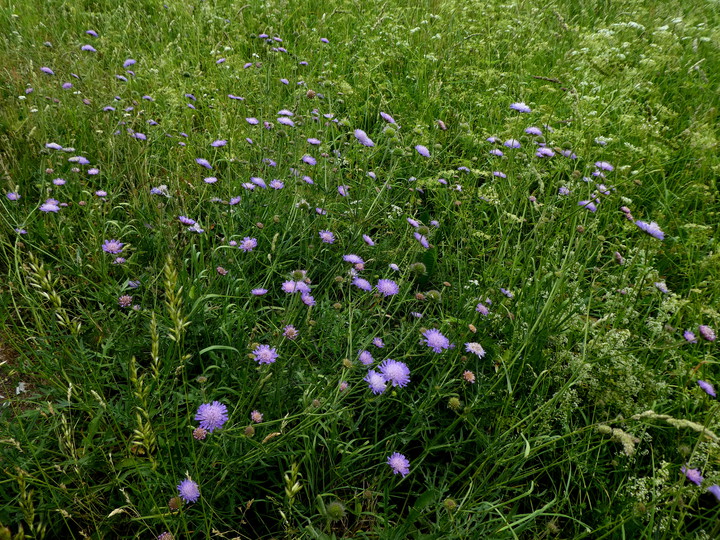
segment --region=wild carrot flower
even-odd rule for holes
[[[395,452],[387,458],[387,463],[391,468],[394,474],[401,474],[404,478],[409,472],[409,466],[410,464],[407,458],[403,455],[399,453]]]
[[[200,495],[199,488],[197,483],[188,478],[182,481],[177,487],[180,497],[187,502],[196,502]]]
[[[212,401],[214,402],[200,405],[195,416],[195,420],[199,422],[201,427],[211,433],[216,429],[221,429],[228,419],[227,406],[217,401]]]

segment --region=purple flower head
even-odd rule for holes
[[[98,36],[97,32],[91,29],[89,30],[87,30],[86,33],[87,34],[97,38]]]
[[[507,178],[506,174],[500,171],[495,171],[494,170],[493,175],[500,178]]]
[[[221,147],[226,145],[227,144],[227,140],[216,140],[211,143],[212,148],[213,147]]]
[[[123,66],[125,68],[127,68],[135,64],[136,64],[136,60],[129,58],[124,61]]]
[[[293,340],[297,338],[299,334],[299,333],[296,328],[292,325],[286,325],[283,330],[283,336],[287,338],[288,339]]]
[[[307,154],[302,156],[301,160],[305,163],[312,166],[316,165],[317,162],[315,158]]]
[[[257,239],[249,237],[244,237],[243,241],[240,243],[239,248],[245,252],[249,252],[253,250],[253,249],[257,247]]]
[[[360,289],[368,292],[372,290],[372,286],[369,281],[363,278],[359,277],[355,277],[352,282],[352,284]]]
[[[570,194],[570,190],[566,187],[565,186],[561,186],[558,191],[558,194],[562,196],[565,196]]]
[[[476,355],[480,358],[483,358],[486,353],[481,344],[474,342],[465,343],[467,353],[468,352]]]
[[[337,187],[337,190],[340,195],[344,197],[346,197],[348,196],[348,192],[349,186],[345,185],[341,185]]]
[[[267,189],[267,185],[263,179],[259,177],[251,177],[250,179],[253,184],[264,189]]]
[[[506,289],[501,287],[500,289],[501,293],[505,295],[507,297],[512,299],[514,296],[512,292]]]
[[[291,127],[294,127],[295,125],[294,121],[287,117],[282,116],[284,117],[278,117],[277,120],[278,123],[284,125]]]
[[[683,466],[680,471],[685,475],[688,480],[694,483],[699,487],[704,479],[701,475],[699,469],[689,469]]]
[[[302,293],[301,295],[301,299],[304,304],[311,307],[317,304],[314,298],[311,294],[307,293]]]
[[[272,348],[268,345],[260,345],[253,351],[254,359],[260,364],[270,364],[275,362],[279,355],[277,353],[276,349]]]
[[[416,144],[415,149],[418,153],[419,154],[424,157],[430,157],[430,153],[427,147],[426,147],[422,145],[417,145]]]
[[[315,138],[308,138],[307,141],[309,144],[314,145],[320,145],[321,143],[321,141],[319,139]]]
[[[536,157],[544,158],[545,157],[552,157],[556,154],[554,152],[551,148],[545,147],[541,147],[535,153]]]
[[[380,279],[376,286],[377,290],[386,297],[389,296],[395,295],[399,293],[399,287],[395,281],[387,279]]]
[[[493,149],[489,151],[490,154],[495,156],[498,157],[503,157],[504,155],[504,154],[501,150],[497,149]]]
[[[322,242],[331,244],[335,242],[335,238],[334,234],[330,231],[326,230],[321,230],[320,232],[319,230],[319,235],[322,241]]]
[[[197,501],[200,496],[199,488],[197,483],[189,479],[184,479],[177,487],[178,491],[181,498],[185,501],[189,503],[193,503]]]
[[[436,353],[440,353],[444,350],[449,349],[451,346],[450,341],[439,330],[435,329],[429,329],[422,334],[425,338],[425,343]]]
[[[252,124],[250,125],[255,125],[259,124],[259,120],[257,118],[251,117],[247,117],[249,118],[246,118],[247,123]]]
[[[604,161],[597,161],[599,162],[595,162],[595,166],[599,169],[605,171],[613,171],[614,167],[609,163]]]
[[[518,140],[514,139],[508,139],[503,143],[505,147],[512,148],[520,148],[521,146],[520,142]]]
[[[695,335],[692,331],[686,330],[685,330],[683,334],[684,339],[688,342],[691,343],[697,343],[697,340]]]
[[[387,463],[391,468],[394,474],[401,474],[403,478],[409,473],[409,466],[410,464],[407,458],[403,455],[396,452],[391,455],[387,458]]]
[[[265,295],[268,291],[267,289],[261,288],[255,288],[251,290],[251,294],[255,296],[260,296]]]
[[[651,236],[659,240],[664,240],[664,233],[656,222],[647,223],[640,220],[635,221],[636,226]]]
[[[701,325],[698,327],[698,331],[701,337],[707,341],[711,342],[716,340],[716,335],[712,328],[706,325]]]
[[[368,384],[371,391],[375,394],[380,394],[384,392],[387,386],[387,383],[384,377],[379,373],[373,370],[369,370],[367,375],[364,379]]]
[[[539,128],[532,126],[525,129],[525,133],[530,134],[528,135],[542,136],[542,132]]]
[[[480,303],[478,303],[476,307],[476,311],[480,313],[484,316],[488,316],[489,314],[489,310],[484,304]]]
[[[358,358],[363,365],[371,365],[374,361],[374,359],[369,351],[365,350],[361,350],[360,352],[359,350]]]
[[[348,255],[343,255],[343,260],[352,264],[364,264],[364,260],[360,257],[354,254],[346,254]]]
[[[322,42],[328,44],[329,42],[330,41],[326,38],[324,37],[319,40]]]
[[[196,221],[181,215],[182,216],[178,216],[178,220],[184,225],[188,225],[189,226],[193,225],[197,222]]]
[[[276,190],[278,190],[283,189],[284,185],[285,184],[281,181],[277,179],[273,179],[269,184],[270,187]]]
[[[410,371],[408,367],[405,363],[391,359],[387,359],[382,363],[380,364],[379,368],[386,381],[394,386],[405,387],[410,380]]]
[[[413,232],[415,238],[421,245],[423,247],[427,250],[430,246],[426,237],[417,232]]]
[[[212,403],[207,403],[200,405],[194,419],[199,422],[199,426],[211,433],[216,429],[221,429],[228,419],[227,406],[217,401],[213,401]]]
[[[378,348],[383,348],[385,347],[384,343],[382,339],[378,337],[374,337],[372,341],[373,345]]]
[[[16,201],[20,199],[22,197],[16,192],[8,192],[6,195],[7,199],[11,201]]]
[[[510,106],[511,109],[522,113],[528,113],[532,112],[530,107],[523,102],[515,102],[517,103],[512,103]]]
[[[97,50],[92,46],[88,44],[86,44],[81,47],[81,50],[91,52],[97,52]]]
[[[102,246],[103,251],[110,254],[118,254],[122,252],[124,244],[116,240],[112,239],[110,240],[105,240]]]
[[[366,234],[363,234],[362,237],[366,244],[367,244],[370,246],[374,246],[375,244],[371,237]]]
[[[363,145],[369,147],[374,147],[375,144],[368,136],[364,131],[360,129],[355,129],[354,134],[358,141]]]
[[[280,81],[282,83],[286,85],[289,85],[289,80],[285,78],[281,78]]]
[[[387,122],[391,124],[396,124],[396,122],[393,117],[388,114],[384,112],[380,112],[380,116]]]
[[[44,66],[39,69],[44,73],[45,73],[49,75],[55,75],[54,71],[50,68]]]
[[[49,198],[46,202],[40,205],[39,210],[47,213],[52,212],[57,213],[59,210],[58,201]]]
[[[208,160],[207,160],[203,158],[196,158],[195,160],[197,164],[207,169],[212,169],[212,167]]]
[[[213,184],[217,182],[218,181],[217,177],[211,176],[207,177],[205,177],[203,181],[208,184]]]
[[[593,201],[589,200],[583,200],[578,202],[578,205],[584,207],[591,212],[594,213],[597,211],[597,207],[595,203]]]
[[[698,380],[697,383],[699,387],[709,395],[713,397],[716,397],[716,393],[714,388],[712,384],[702,380]]]
[[[717,500],[720,501],[720,487],[716,484],[714,485],[707,487],[707,491],[714,495]]]
[[[660,292],[664,294],[668,294],[670,292],[665,283],[666,282],[655,282],[654,285]]]

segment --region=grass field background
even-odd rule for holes
[[[717,1],[432,1],[188,1],[30,0],[0,4],[0,319],[6,354],[0,366],[0,538],[717,538],[720,534],[720,419],[713,385],[720,382],[716,334],[720,329],[719,195],[720,11]]]

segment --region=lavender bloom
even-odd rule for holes
[[[440,353],[444,350],[449,349],[451,346],[450,341],[439,330],[435,329],[425,330],[422,335],[425,337],[425,343],[436,353]]]
[[[647,223],[640,220],[635,221],[636,226],[651,236],[659,240],[664,240],[664,233],[656,222]]]
[[[88,44],[86,44],[81,47],[81,50],[86,51],[93,52],[97,52],[97,50],[92,46]]]
[[[200,405],[194,419],[199,422],[199,426],[211,433],[216,429],[221,429],[228,419],[227,406],[217,401],[212,401],[214,402]]]
[[[374,360],[370,352],[366,350],[360,350],[359,353],[358,358],[363,365],[371,365],[374,361]]]
[[[263,420],[263,415],[260,411],[256,410],[253,410],[250,415],[251,422],[252,421],[256,423],[261,423]]]
[[[216,61],[216,64],[220,64],[225,62],[226,60],[225,58],[221,58]]]
[[[338,192],[341,196],[346,197],[348,196],[348,192],[347,191],[349,188],[349,186],[345,185],[339,185],[337,189]]]
[[[268,291],[267,289],[261,288],[255,288],[251,290],[251,294],[255,296],[260,296],[265,295]]]
[[[329,40],[328,39],[323,37],[323,38],[320,39],[321,42],[328,44],[329,42]]]
[[[364,380],[368,383],[369,387],[374,394],[380,394],[384,392],[386,388],[387,384],[385,378],[379,373],[373,370],[370,370]]]
[[[105,240],[102,246],[102,250],[107,253],[112,254],[118,254],[122,252],[124,244],[116,240],[113,239],[109,240]]]
[[[427,249],[430,247],[427,238],[423,235],[417,232],[414,232],[414,236],[417,241],[421,244],[421,246]]]
[[[249,237],[244,237],[243,241],[240,243],[239,248],[245,252],[250,252],[257,247],[257,239]]]
[[[393,118],[393,117],[388,114],[384,112],[380,112],[380,116],[387,122],[391,124],[396,124],[396,122]]]
[[[525,133],[530,134],[528,135],[542,136],[542,132],[539,128],[532,126],[525,129]]]
[[[514,296],[512,292],[506,289],[501,287],[500,290],[505,296],[512,299]]]
[[[40,68],[40,71],[49,75],[55,75],[54,71],[50,68],[44,66]]]
[[[131,59],[126,59],[123,64],[123,68],[127,68],[135,64],[136,64],[136,60],[129,58]]]
[[[14,192],[8,192],[6,195],[7,199],[11,201],[16,201],[20,199],[21,197],[18,193]]]
[[[706,490],[715,496],[718,501],[720,501],[720,486],[716,485],[709,486]]]
[[[38,210],[45,212],[52,212],[57,213],[59,210],[59,202],[54,199],[47,199],[45,203],[41,204]]]
[[[355,129],[354,134],[358,141],[365,146],[374,148],[375,144],[368,136],[364,131],[360,129]]]
[[[326,230],[321,230],[319,233],[320,239],[321,237],[322,242],[331,244],[335,242],[335,238],[334,234],[330,231]]]
[[[260,364],[270,364],[275,362],[279,355],[277,353],[276,349],[272,348],[268,345],[260,345],[253,351],[254,359]]]
[[[288,339],[293,340],[297,338],[299,334],[299,333],[296,328],[292,325],[286,325],[283,330],[283,336],[287,338]]]
[[[311,307],[315,305],[316,305],[316,303],[313,296],[308,293],[302,293],[301,295],[301,299],[304,304]]]
[[[481,303],[478,303],[476,307],[476,311],[480,313],[484,316],[488,316],[489,314],[489,310],[486,306]]]
[[[406,386],[409,381],[410,383],[410,371],[408,367],[405,363],[393,360],[394,359],[387,359],[378,367],[387,382],[391,383],[393,387],[397,386],[402,387]]]
[[[388,296],[395,295],[399,293],[399,287],[393,280],[385,279],[380,279],[376,286],[378,291],[386,297]]]
[[[604,161],[597,161],[599,162],[595,162],[595,165],[598,169],[606,171],[613,171],[614,167],[609,163]]]
[[[378,348],[384,348],[384,343],[382,339],[378,337],[374,337],[372,341],[373,345],[377,347]]]
[[[189,503],[193,503],[197,501],[200,496],[199,488],[197,483],[189,479],[184,479],[177,487],[180,497],[184,500]]]
[[[427,147],[426,147],[422,145],[417,145],[416,144],[415,149],[418,153],[419,154],[424,157],[430,157],[430,153]]]
[[[684,339],[688,342],[691,343],[697,343],[697,340],[695,335],[692,331],[686,330],[685,330],[683,334]]]
[[[251,117],[247,117],[249,118],[246,118],[247,123],[252,124],[250,125],[255,125],[259,124],[259,120],[257,118]]]
[[[91,29],[89,30],[87,30],[86,33],[87,34],[97,38],[98,36],[97,32]]]
[[[60,145],[56,143],[52,142],[44,144],[46,148],[48,148],[56,150],[63,150],[63,147]]]
[[[716,335],[712,328],[706,325],[700,325],[698,328],[699,333],[702,338],[710,342],[715,341]]]
[[[701,475],[699,469],[689,469],[683,466],[680,470],[685,475],[688,480],[694,483],[699,487],[704,479]]]
[[[584,207],[591,212],[595,213],[597,211],[597,207],[595,203],[593,201],[589,200],[583,200],[578,202],[578,205]]]
[[[535,152],[536,157],[541,157],[539,158],[548,157],[552,157],[556,154],[554,152],[551,148],[545,147],[541,147]]]
[[[313,166],[316,165],[316,160],[315,158],[311,156],[306,154],[300,159],[305,163]]]
[[[363,234],[362,237],[365,242],[370,246],[374,246],[375,244],[371,237],[366,234]]]
[[[213,147],[221,147],[226,145],[227,144],[227,140],[216,140],[211,143],[212,148]]]
[[[500,171],[495,171],[494,170],[493,175],[500,178],[507,178],[506,174]]]
[[[508,139],[503,143],[505,147],[512,148],[520,148],[521,146],[520,142],[518,140],[514,139]]]
[[[387,458],[387,463],[391,468],[394,474],[401,474],[403,478],[409,473],[409,466],[410,464],[407,458],[403,455],[396,452],[391,455]]]
[[[343,260],[352,264],[364,264],[364,260],[360,257],[354,254],[348,254],[343,256]]]
[[[228,98],[235,100],[244,100],[244,98],[242,97],[231,94],[228,94]]]
[[[284,183],[278,179],[274,179],[270,182],[269,186],[274,189],[278,190],[283,188],[284,187]]]
[[[181,215],[182,216],[178,216],[178,220],[184,225],[188,225],[189,226],[193,225],[197,222],[196,221]]]
[[[372,286],[369,281],[363,278],[359,277],[355,277],[352,282],[352,284],[362,290],[367,291],[371,291],[372,287]]]
[[[212,176],[204,178],[204,182],[208,184],[213,184],[217,182],[218,180],[216,177]]]
[[[570,194],[570,190],[566,187],[565,186],[561,186],[558,191],[558,194],[562,196],[565,196]]]
[[[493,149],[489,151],[490,154],[499,157],[503,157],[504,155],[504,154],[501,150],[497,149]]]
[[[206,159],[202,158],[196,158],[195,160],[197,164],[207,169],[212,169],[211,165]]]
[[[476,355],[480,358],[483,358],[486,353],[481,344],[474,342],[465,343],[467,353],[468,352]]]
[[[654,285],[659,291],[665,294],[667,294],[670,292],[665,283],[663,282],[655,282]]]
[[[259,177],[251,177],[250,179],[253,184],[264,189],[267,189],[267,185],[263,179]]]
[[[709,395],[713,397],[716,397],[716,393],[714,388],[712,384],[702,380],[698,380],[697,383],[699,387],[703,390]]]
[[[511,109],[522,113],[528,113],[532,112],[530,107],[523,102],[515,102],[517,103],[512,103],[510,106]]]
[[[284,78],[282,78],[281,77],[280,82],[286,85],[289,85],[289,80]]]
[[[307,141],[309,144],[316,145],[320,145],[321,143],[321,141],[319,139],[315,138],[308,138]]]
[[[277,120],[278,123],[284,125],[291,127],[294,127],[295,125],[294,121],[287,117],[278,117]]]

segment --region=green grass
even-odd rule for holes
[[[718,502],[706,488],[720,483],[719,407],[696,382],[720,383],[717,344],[699,337],[699,324],[720,330],[718,271],[718,141],[720,16],[715,2],[549,2],[270,2],[261,3],[49,0],[0,6],[0,188],[0,319],[3,339],[19,356],[1,366],[4,386],[26,381],[31,391],[5,397],[0,408],[0,538],[153,538],[168,530],[177,538],[716,538]],[[369,390],[360,350],[370,350],[377,366],[388,357],[408,364],[411,382],[376,395]],[[202,440],[193,439],[197,407],[216,400],[227,406],[229,421]],[[357,274],[375,286],[379,279],[395,279],[401,292],[388,297],[352,285],[350,252],[365,259]],[[280,289],[299,270],[306,270],[315,305]],[[436,327],[455,347],[436,354],[424,343],[423,332]],[[176,506],[177,485],[188,476],[199,485],[200,498]],[[259,366],[251,353],[262,343],[278,349],[277,362]],[[395,451],[408,457],[410,472],[396,476],[386,462]],[[252,177],[285,182],[283,190],[243,187]],[[632,220],[659,223],[664,241],[644,234]],[[521,141],[519,150],[489,143],[490,136]],[[698,468],[705,480],[696,487],[680,469]],[[48,197],[67,204],[54,213],[39,210]],[[592,176],[597,160],[613,164],[603,179]],[[123,242],[122,254],[104,253],[104,240]],[[294,112],[292,128],[277,122],[281,108]],[[204,232],[190,232],[177,216],[195,219]],[[363,129],[376,145],[363,147],[353,133]],[[536,158],[537,143],[545,143],[556,155]],[[238,249],[245,237],[258,239],[254,251]],[[466,343],[480,343],[484,357],[466,351]],[[297,340],[282,335],[287,324],[298,328]],[[531,107],[530,115],[509,108],[518,101]],[[323,229],[335,233],[333,244],[320,241]],[[67,162],[71,156],[85,156],[89,166]],[[683,339],[685,329],[696,332],[698,344]],[[598,199],[596,213],[577,204]],[[530,125],[542,129],[542,137],[524,133]],[[75,150],[64,152],[45,147],[52,142]],[[431,157],[420,156],[414,146],[426,145]],[[163,184],[169,197],[150,193]]]

